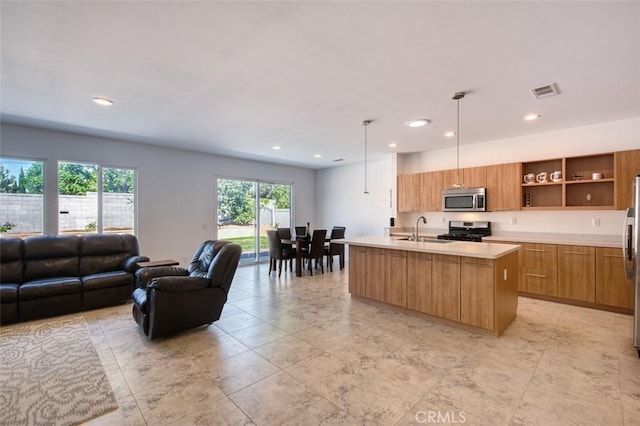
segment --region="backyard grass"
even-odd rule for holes
[[[255,247],[254,244],[254,236],[243,236],[239,237],[229,237],[224,239],[239,244],[242,248],[243,252],[246,251],[253,251]],[[268,241],[266,236],[260,236],[260,249],[268,249]]]

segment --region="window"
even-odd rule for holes
[[[67,233],[74,234],[100,232],[134,233],[135,213],[135,171],[131,169],[105,167],[93,164],[60,162],[58,166],[58,183],[59,233]]]
[[[103,232],[134,233],[135,211],[135,173],[133,169],[113,168],[106,167],[102,169],[102,222]]]
[[[21,159],[0,158],[0,234],[8,236],[18,236],[23,237],[43,233],[43,213],[44,209],[43,192],[43,162]]]

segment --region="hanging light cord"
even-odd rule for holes
[[[460,115],[459,100],[465,97],[465,92],[456,92],[452,98],[457,101],[457,128],[456,132],[457,140],[457,157],[456,182],[453,187],[462,188],[464,185],[460,181],[460,175],[459,177],[460,167],[459,168],[460,160],[460,138],[459,131]]]
[[[361,123],[364,127],[364,194],[369,194],[367,187],[367,150],[368,152],[367,145],[367,128],[368,126],[371,122],[371,120],[365,120]]]
[[[457,128],[456,132],[457,138],[457,166],[456,179],[456,183],[460,184],[459,172],[460,148],[459,143],[460,139],[459,134],[460,112],[459,103],[460,98],[456,98],[457,104]]]

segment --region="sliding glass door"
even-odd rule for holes
[[[281,227],[289,227],[291,222],[291,184],[284,184],[223,178],[217,178],[217,207],[218,239],[230,240],[242,245],[243,251],[241,263],[251,263],[268,260],[268,244],[266,236],[266,230]]]

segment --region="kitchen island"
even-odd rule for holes
[[[410,241],[385,237],[372,236],[344,239],[349,246],[349,290],[352,296],[389,304],[409,311],[445,319],[450,323],[480,329],[498,335],[504,331],[516,316],[518,291],[518,257],[519,245],[509,244],[481,243],[440,240]]]

